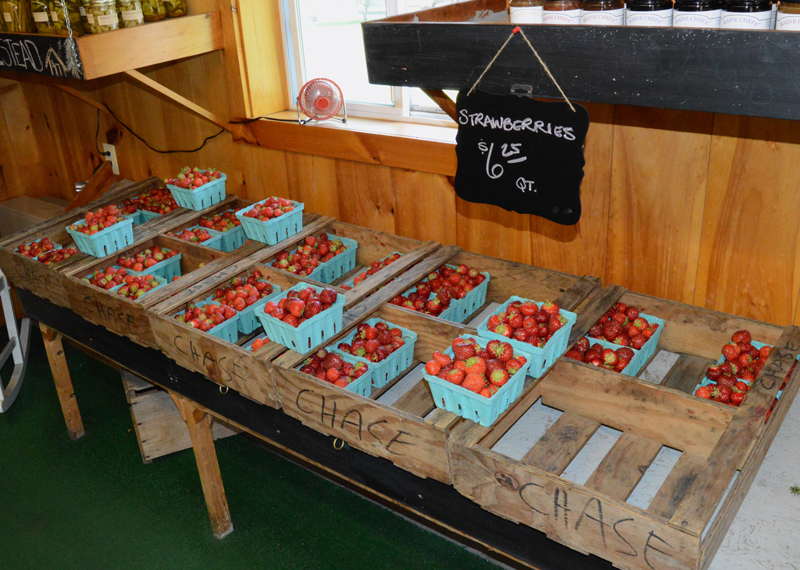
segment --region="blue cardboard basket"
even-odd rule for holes
[[[207,240],[199,243],[191,242],[194,245],[199,245],[207,247],[214,249],[220,249],[219,246],[222,239],[222,233],[212,229],[202,227],[198,225],[195,225],[184,229],[191,231],[200,230],[206,230],[211,237]]]
[[[331,337],[336,335],[342,329],[342,320],[345,296],[339,293],[335,303],[327,310],[322,312],[307,320],[298,327],[294,327],[268,315],[261,311],[255,313],[262,325],[267,335],[270,339],[298,352],[303,354],[320,345]],[[298,291],[310,287],[319,293],[323,288],[304,283],[299,283],[271,300],[276,302],[285,297],[289,291]]]
[[[185,189],[169,184],[166,185],[172,194],[177,204],[182,207],[196,211],[201,211],[224,200],[226,196],[226,174],[221,174],[220,178],[205,184],[195,189]]]
[[[641,317],[646,319],[650,324],[654,323],[660,325],[656,331],[640,349],[631,348],[635,355],[621,373],[633,377],[637,376],[647,362],[653,355],[657,347],[658,341],[665,325],[665,321],[656,317],[642,313],[639,313]],[[614,350],[621,348],[621,346],[607,341],[603,338],[595,338],[586,336],[590,343],[598,343],[604,348],[610,348]]]
[[[148,291],[142,295],[143,296],[136,300],[130,300],[133,302],[138,302],[138,300],[142,298],[151,292],[154,291],[167,283],[167,281],[162,278],[158,276],[154,275],[154,277],[159,284],[159,285]],[[119,294],[119,289],[125,284],[123,283],[109,290],[110,291]]]
[[[453,322],[458,322],[456,319],[457,312],[455,304],[453,299],[450,300],[450,305],[434,318],[437,318]],[[412,287],[401,294],[407,298],[409,294],[416,291],[416,287]],[[425,301],[429,300],[437,295],[435,293],[431,293]]]
[[[417,338],[417,334],[410,330],[378,318],[371,318],[364,322],[373,327],[377,322],[385,322],[390,328],[399,328],[402,332],[402,337],[405,341],[405,345],[391,354],[381,362],[374,363],[365,358],[353,355],[347,354],[350,358],[366,363],[373,370],[372,377],[372,385],[379,389],[383,387],[411,365],[413,361],[414,348]],[[350,344],[358,331],[354,330],[339,342]]]
[[[272,284],[273,289],[272,293],[260,299],[252,305],[239,312],[238,328],[241,333],[245,334],[249,334],[258,329],[261,325],[256,315],[259,311],[263,313],[263,308],[268,301],[276,297],[282,292],[282,288],[278,285]]]
[[[485,427],[491,426],[496,420],[520,395],[524,386],[524,380],[532,359],[529,352],[515,350],[515,354],[523,355],[527,360],[526,364],[515,374],[490,398],[485,397],[432,375],[425,373],[424,377],[428,382],[434,402],[436,406],[475,422]],[[474,338],[481,347],[485,348],[488,343],[489,339],[467,335],[461,335],[465,338]],[[448,347],[444,353],[453,358],[452,348]]]
[[[181,271],[180,262],[183,254],[178,253],[177,255],[159,262],[152,266],[141,271],[128,270],[128,273],[135,275],[146,275],[151,274],[164,279],[168,282],[171,282],[176,276],[181,277]]]
[[[436,317],[438,318],[458,323],[462,323],[485,303],[486,294],[490,277],[489,272],[481,272],[485,277],[484,282],[470,292],[462,299],[451,299],[449,307],[443,311]],[[410,293],[416,291],[416,285],[402,293],[405,297]],[[436,293],[431,293],[428,299],[434,297]],[[455,269],[455,266],[447,264],[451,269]]]
[[[152,212],[147,210],[138,210],[142,218],[142,222],[140,223],[145,223],[153,219],[161,217],[162,214],[156,212]]]
[[[373,373],[373,363],[367,363],[367,371],[361,376],[342,389],[356,393],[364,397],[369,397],[371,392]],[[353,365],[357,363],[356,357],[331,347],[328,351],[335,353],[341,357],[343,361],[347,362]],[[303,366],[302,363],[297,368],[298,371]],[[329,384],[333,387],[333,384],[326,381],[320,380]]]
[[[356,255],[358,247],[358,241],[338,236],[328,233],[330,239],[339,239],[347,248],[341,253],[335,256],[326,262],[322,263],[306,277],[323,283],[330,284],[355,268],[356,259]],[[293,250],[291,254],[298,250]]]
[[[531,355],[531,363],[528,374],[535,378],[540,378],[566,350],[571,330],[576,321],[576,314],[562,309],[560,313],[567,318],[567,323],[553,335],[543,348],[539,348],[524,342],[502,336],[488,330],[487,324],[491,315],[484,320],[478,327],[479,336],[489,339],[495,339],[508,342],[513,346],[515,351],[525,352]],[[516,301],[524,302],[528,300],[517,296],[512,296],[492,314],[504,312],[510,303]],[[541,307],[543,303],[537,302],[537,306]]]
[[[274,245],[287,238],[299,232],[302,228],[302,213],[305,205],[293,200],[294,209],[290,212],[279,217],[266,221],[244,216],[243,214],[253,208],[255,204],[247,206],[235,212],[236,217],[240,220],[247,238],[270,245]],[[261,204],[267,201],[266,199],[256,203]]]
[[[217,249],[229,253],[239,248],[247,242],[247,238],[243,226],[239,225],[224,232],[220,232],[222,235],[221,241],[214,247]]]
[[[72,236],[78,249],[83,252],[96,257],[104,257],[127,247],[133,243],[133,219],[127,218],[93,235],[89,235],[66,228],[67,233]],[[73,224],[80,226],[85,226],[85,220]]]
[[[122,214],[127,219],[131,219],[134,225],[138,226],[142,224],[146,221],[141,210],[138,210],[131,214]]]
[[[207,331],[211,335],[231,343],[235,343],[238,339],[238,326],[239,314],[223,322]],[[202,307],[211,303],[211,298],[195,303],[195,306]],[[172,316],[174,316],[182,313],[185,311],[179,311]],[[187,324],[187,326],[192,326]]]

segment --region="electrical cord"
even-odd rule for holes
[[[300,122],[296,119],[286,119],[274,118],[267,116],[258,116],[260,117],[250,118],[241,120],[237,120],[227,121],[231,124],[246,124],[258,121],[264,119],[273,121],[295,123]]]

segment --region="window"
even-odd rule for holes
[[[348,115],[426,122],[453,122],[420,89],[374,85],[368,82],[361,27],[362,22],[459,2],[464,0],[282,0],[288,74],[290,78],[291,100],[295,102],[300,88],[308,80],[319,77],[327,78],[338,84],[344,93]],[[455,92],[450,92],[451,97],[455,97]]]

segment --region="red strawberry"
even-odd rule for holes
[[[513,348],[510,344],[505,342],[501,342],[495,349],[493,352],[497,359],[502,362],[506,362],[510,360],[513,356]]]
[[[425,370],[427,374],[433,375],[437,375],[441,369],[441,364],[435,360],[430,360],[432,361],[427,362],[425,366]]]
[[[435,351],[432,356],[433,360],[439,363],[442,367],[450,364],[452,360],[450,356],[439,351]]]
[[[584,362],[585,358],[584,353],[574,349],[570,349],[572,350],[567,351],[564,356],[577,361]]]
[[[537,323],[542,323],[546,324],[549,320],[551,315],[543,309],[539,309],[534,315],[534,319],[535,319]]]
[[[480,393],[484,388],[486,384],[482,375],[474,373],[468,373],[465,378],[461,386],[471,391],[476,393]]]
[[[539,308],[537,304],[529,300],[525,300],[520,307],[520,312],[525,316],[533,316],[537,312]]]
[[[627,359],[629,362],[634,356],[634,352],[630,348],[624,347],[622,348],[616,350],[616,351],[618,355],[619,355],[621,359]]]
[[[492,332],[503,336],[509,338],[513,337],[513,329],[507,324],[499,324]]]
[[[465,361],[466,369],[467,374],[477,374],[482,376],[486,371],[486,361],[482,358],[476,356],[470,358]]]
[[[643,334],[639,334],[632,338],[631,339],[631,347],[638,350],[642,348],[647,341],[647,337]]]
[[[603,335],[607,341],[611,342],[617,337],[621,335],[623,329],[621,324],[614,321],[603,325]]]
[[[732,361],[738,358],[741,353],[741,347],[735,344],[728,344],[722,347],[722,353],[726,360]]]
[[[616,366],[619,361],[619,357],[617,353],[612,349],[607,348],[603,350],[602,355],[602,359],[604,364],[611,366]]]
[[[710,386],[701,386],[696,390],[695,395],[701,398],[707,399],[711,399],[712,391],[709,387]]]
[[[715,365],[708,368],[706,375],[710,380],[716,380],[722,373],[722,369],[718,366]]]
[[[500,387],[504,385],[508,382],[509,378],[509,374],[507,370],[503,369],[498,369],[492,371],[489,379],[492,384],[496,386]]]
[[[733,344],[751,344],[752,340],[750,332],[746,330],[741,330],[736,332],[732,334],[731,340]]]
[[[320,292],[319,297],[320,302],[324,304],[331,304],[335,303],[338,297],[337,292],[329,288],[325,288]]]
[[[470,343],[464,341],[460,343],[452,345],[452,349],[455,357],[458,360],[466,360],[475,356],[476,352],[474,346]]]
[[[376,352],[380,346],[380,343],[376,340],[367,340],[366,344],[365,345],[365,349],[368,354],[372,354],[376,353]]]
[[[559,306],[551,301],[546,301],[542,304],[541,309],[546,312],[549,316],[553,316],[559,314],[560,310]]]
[[[549,332],[554,333],[563,327],[568,322],[565,316],[559,314],[551,317],[548,323],[548,328]]]
[[[512,358],[505,363],[505,368],[508,372],[511,377],[518,372],[522,366],[521,362],[515,358]]]
[[[580,338],[572,349],[582,352],[586,352],[590,346],[590,341],[585,337]]]
[[[504,369],[504,364],[499,359],[493,358],[486,361],[486,374],[491,374],[495,370]]]
[[[445,373],[445,378],[447,381],[457,385],[461,384],[465,378],[465,373],[461,369],[453,368]]]
[[[767,345],[759,349],[759,358],[763,360],[765,360],[771,355],[772,347]]]

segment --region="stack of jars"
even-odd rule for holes
[[[765,0],[511,0],[509,6],[511,22],[534,24],[627,26],[734,29],[752,30],[769,30],[800,31],[800,0],[790,2]]]
[[[147,22],[159,21],[167,17],[179,17],[188,14],[188,0],[0,0],[0,31],[11,32],[37,33],[65,36],[80,36],[85,33],[94,34],[141,25]]]

